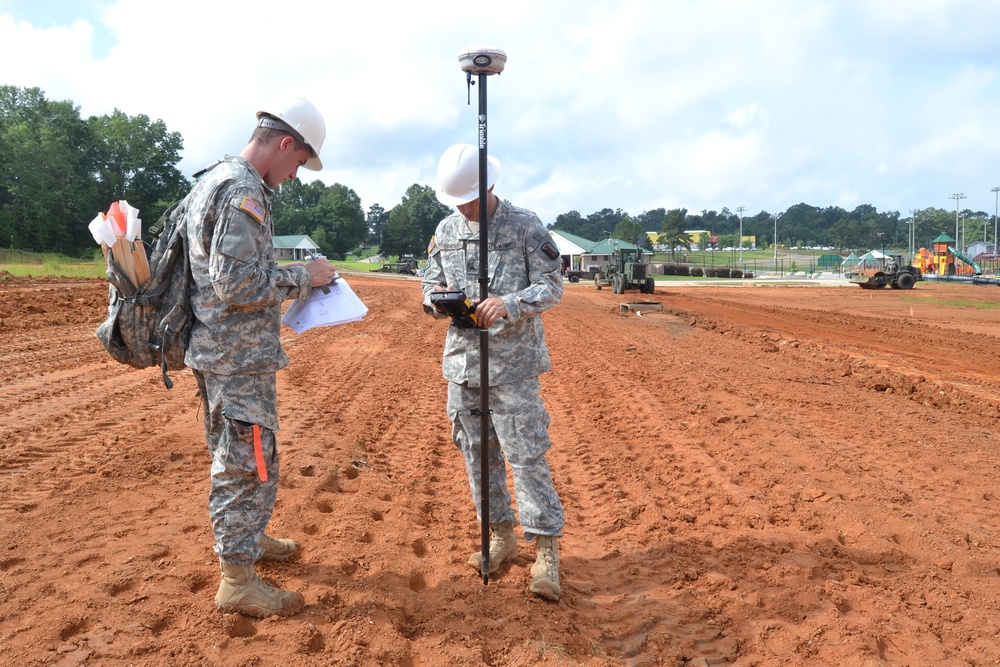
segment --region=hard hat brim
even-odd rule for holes
[[[305,164],[303,164],[303,168],[314,171],[320,171],[323,169],[323,165],[322,161],[318,155],[314,155],[313,157],[309,158]]]
[[[466,204],[479,198],[480,194],[479,184],[477,183],[475,187],[469,191],[456,195],[451,195],[444,192],[440,185],[436,189],[436,196],[439,202],[446,205],[455,206]],[[487,191],[495,184],[499,176],[501,168],[500,162],[492,156],[487,156],[488,165],[487,174]]]

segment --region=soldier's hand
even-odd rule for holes
[[[495,322],[499,319],[507,316],[507,309],[502,299],[498,297],[489,297],[481,303],[477,301],[476,313],[476,320],[479,326],[484,329],[488,329]]]
[[[336,268],[329,263],[326,258],[314,260],[306,263],[305,268],[311,273],[311,283],[313,287],[323,286],[329,284],[333,279],[336,273]]]

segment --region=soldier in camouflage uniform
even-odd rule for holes
[[[506,481],[506,462],[511,466],[519,519],[526,541],[538,540],[531,592],[550,600],[560,599],[558,543],[564,524],[563,508],[554,487],[546,457],[550,444],[547,428],[550,420],[539,394],[539,375],[551,369],[540,313],[558,304],[563,293],[561,256],[546,228],[535,214],[500,200],[492,191],[501,165],[490,155],[488,177],[489,250],[488,255],[489,293],[484,301],[479,295],[479,193],[478,148],[462,143],[447,149],[438,165],[438,200],[459,210],[439,223],[429,248],[429,260],[422,282],[425,312],[444,318],[431,304],[430,294],[441,289],[462,289],[476,306],[477,325],[489,330],[489,398],[490,406],[489,459],[490,573],[517,556],[515,518]],[[448,413],[453,425],[452,438],[464,457],[477,514],[481,517],[480,417],[472,411],[480,407],[480,334],[477,328],[460,328],[454,324],[448,328],[443,355],[443,375],[448,381]],[[478,569],[483,565],[480,551],[470,555],[469,564]]]
[[[202,401],[206,439],[212,459],[209,510],[223,577],[215,599],[218,608],[258,617],[295,614],[305,603],[300,593],[277,589],[256,576],[255,563],[262,558],[284,562],[297,555],[300,546],[292,540],[274,538],[264,534],[275,504],[279,474],[275,433],[278,428],[275,372],[289,363],[279,340],[281,305],[286,298],[307,299],[313,287],[330,283],[335,269],[325,259],[280,267],[274,262],[270,196],[283,181],[294,178],[299,167],[320,170],[319,153],[326,131],[318,110],[306,100],[295,99],[258,113],[258,126],[240,156],[228,156],[199,176],[187,200],[186,221],[192,280],[191,303],[195,318],[185,362],[193,369]]]

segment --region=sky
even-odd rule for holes
[[[469,91],[457,57],[469,47],[492,46],[508,54],[503,74],[486,77],[488,150],[503,164],[495,193],[553,223],[560,213],[621,209],[633,215],[655,208],[776,213],[800,203],[851,210],[862,204],[902,214],[930,207],[995,213],[1000,171],[1000,1],[980,0],[546,0],[383,2],[222,0],[0,0],[0,85],[41,88],[49,100],[72,100],[84,118],[115,111],[159,119],[185,139],[179,169],[188,176],[223,155],[242,151],[254,126],[256,111],[288,96],[305,97],[322,110],[327,126],[323,172],[299,171],[301,180],[345,184],[357,193],[365,210],[376,203],[389,211],[413,183],[435,186],[437,159],[451,143],[477,143],[478,89]]]

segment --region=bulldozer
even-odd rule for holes
[[[642,293],[654,294],[655,281],[648,273],[648,265],[643,260],[643,252],[641,248],[620,249],[616,248],[612,254],[611,260],[604,272],[597,273],[594,279],[596,288],[600,290],[604,286],[609,286],[614,294],[623,294],[626,290],[637,289]]]
[[[849,279],[851,283],[857,284],[864,289],[881,289],[888,286],[894,289],[912,289],[916,282],[921,279],[921,271],[918,267],[914,266],[903,255],[887,255],[880,266],[863,269]]]

